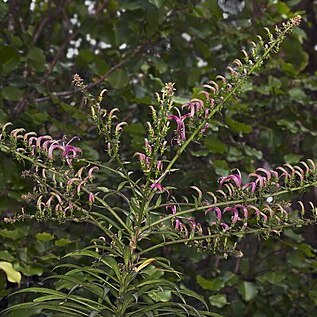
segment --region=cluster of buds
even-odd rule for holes
[[[220,187],[216,192],[226,199],[229,198],[238,198],[242,196],[255,194],[259,191],[267,191],[265,192],[275,191],[280,188],[285,188],[296,185],[303,186],[305,183],[315,179],[317,168],[313,160],[308,159],[307,162],[303,161],[294,166],[287,164],[278,167],[273,170],[268,170],[263,168],[259,168],[254,172],[249,174],[250,181],[244,184],[242,182],[242,178],[240,173],[237,169],[237,173],[222,177],[218,180]]]
[[[32,170],[23,172],[23,176],[31,177],[36,181],[36,186],[33,191],[32,195],[26,195],[27,200],[35,200],[37,208],[37,216],[42,218],[46,215],[50,216],[55,215],[59,218],[64,218],[68,215],[72,214],[74,210],[82,209],[82,203],[79,198],[83,196],[87,197],[85,205],[92,205],[95,198],[94,194],[89,190],[89,185],[94,178],[94,173],[100,169],[96,166],[73,166],[73,162],[82,152],[81,148],[71,145],[71,142],[79,138],[75,137],[68,141],[64,138],[60,140],[55,140],[49,135],[42,135],[38,136],[35,132],[26,132],[23,128],[14,129],[8,132],[9,123],[2,127],[2,132],[0,135],[0,142],[8,149],[14,152],[17,158],[32,161]],[[45,162],[51,162],[57,158],[61,158],[68,163],[61,166],[49,164],[45,164]]]
[[[119,140],[124,126],[128,124],[125,122],[121,122],[115,125],[114,129],[113,127],[114,126],[113,119],[118,119],[115,113],[119,111],[119,108],[114,108],[108,111],[108,110],[102,108],[101,104],[103,100],[103,96],[107,91],[106,89],[102,90],[96,100],[88,91],[89,86],[84,85],[83,80],[77,73],[73,77],[73,83],[75,86],[80,88],[86,99],[89,103],[91,112],[91,116],[94,122],[97,127],[100,134],[104,137],[106,145],[106,151],[110,157],[116,156],[119,150],[120,141]]]
[[[196,220],[192,217],[191,217],[187,219],[182,219],[179,217],[175,216],[174,219],[175,222],[174,229],[184,235],[184,237],[188,238],[190,234],[194,234],[197,233],[202,236],[203,232],[202,227],[200,223],[196,222]],[[175,205],[168,205],[167,207],[166,205],[166,210],[171,210],[169,211],[173,214],[171,215],[176,215],[177,211]]]
[[[46,186],[42,190],[41,185],[38,190],[40,194],[37,199],[36,203],[38,215],[42,219],[46,214],[52,217],[53,211],[56,216],[64,218],[73,213],[75,209],[82,208],[79,199],[82,195],[87,195],[87,202],[90,207],[94,203],[95,195],[88,189],[87,185],[91,183],[94,178],[94,173],[100,169],[96,166],[90,167],[82,166],[76,173],[71,176],[66,172],[62,175],[58,175],[59,181],[59,188],[66,190],[62,193],[52,186],[52,190],[48,193]],[[56,183],[56,176],[58,172],[47,171],[43,168],[41,171],[41,180],[37,182],[41,184],[45,181],[45,184]],[[39,172],[38,167],[36,172]]]
[[[2,129],[2,133],[0,136],[0,140],[2,140],[8,136],[12,144],[15,148],[15,151],[22,153],[28,152],[32,156],[40,155],[44,155],[50,160],[56,159],[56,153],[58,153],[58,156],[66,160],[67,164],[70,166],[72,165],[72,161],[82,153],[82,150],[78,147],[71,145],[74,140],[79,139],[78,137],[74,137],[67,142],[64,136],[63,139],[57,140],[53,139],[51,135],[43,135],[39,136],[34,132],[27,132],[22,128],[17,128],[12,130],[9,134],[6,132],[6,128],[10,125],[10,123],[5,125]]]

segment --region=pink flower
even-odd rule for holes
[[[152,189],[156,189],[160,191],[160,192],[167,191],[165,188],[166,187],[163,187],[161,183],[155,182],[149,187]]]
[[[210,207],[212,208],[208,208],[205,212],[205,216],[206,215],[210,212],[215,212],[216,214],[216,218],[217,216],[218,221],[220,221],[222,217],[222,213],[219,207]]]
[[[93,179],[94,177],[93,173],[96,169],[97,172],[99,169],[99,167],[95,166],[94,166],[90,168],[88,172],[88,177],[89,179]]]
[[[204,108],[204,104],[202,100],[198,99],[193,99],[188,103],[187,103],[182,107],[186,107],[190,109],[189,117],[194,117],[195,113],[199,111]]]
[[[233,225],[239,220],[241,220],[239,216],[238,211],[236,208],[232,207],[226,207],[224,210],[224,212],[232,212],[233,214],[233,215],[231,219]]]
[[[190,113],[189,113],[182,116],[180,114],[179,116],[173,115],[167,116],[168,120],[175,120],[177,126],[176,131],[177,136],[176,139],[177,143],[180,144],[181,142],[182,141],[186,140],[185,125],[184,120],[185,122],[185,119],[191,116]]]
[[[224,183],[227,183],[231,181],[233,181],[236,186],[237,187],[241,187],[242,183],[242,179],[240,174],[232,174],[227,176],[221,177],[220,177],[218,181],[221,187]]]
[[[174,216],[176,213],[176,206],[174,205],[168,205],[167,207],[166,205],[166,210],[169,210],[169,208]]]
[[[144,167],[142,166],[146,167],[148,170],[150,166],[150,158],[144,154],[139,152],[135,153],[135,155],[137,155],[142,167]]]
[[[41,140],[45,140],[45,141],[42,146],[45,150],[48,148],[48,157],[49,159],[53,159],[53,152],[57,149],[62,151],[62,157],[65,157],[68,164],[69,165],[71,165],[72,159],[76,157],[78,153],[82,153],[82,151],[80,148],[70,145],[70,144],[73,140],[77,138],[78,137],[74,137],[69,141],[65,144],[64,140],[61,145],[59,140],[52,140],[48,138],[50,136],[42,136],[44,137],[39,137],[37,140],[37,146],[41,146]],[[29,141],[30,142],[32,138],[32,136]]]
[[[94,194],[90,192],[89,195],[89,199],[88,197],[89,203],[90,207],[94,202],[95,198],[95,195]]]
[[[245,190],[249,188],[251,188],[251,192],[254,193],[256,189],[256,183],[254,182],[250,182],[248,183],[244,185],[243,185],[242,189]]]

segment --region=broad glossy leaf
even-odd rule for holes
[[[7,278],[9,282],[14,283],[18,283],[19,285],[22,277],[20,272],[16,271],[13,267],[11,263],[7,262],[2,262],[1,260],[0,265],[0,269],[5,272]]]

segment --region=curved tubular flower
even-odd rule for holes
[[[178,144],[185,140],[186,140],[185,124],[184,122],[186,118],[190,117],[190,113],[189,113],[182,116],[180,115],[178,116],[174,115],[170,115],[166,118],[168,118],[168,120],[175,120],[177,126],[176,131],[177,137],[176,139]]]
[[[267,170],[263,168],[257,168],[255,172],[257,173],[259,172],[263,172],[266,176],[267,181],[270,182],[272,176],[270,172],[270,171]]]
[[[17,128],[13,130],[12,130],[10,134],[10,136],[16,139],[21,138],[23,138],[23,136],[18,134],[26,131],[25,130],[24,128]]]
[[[312,159],[308,159],[306,160],[310,163],[311,167],[311,171],[314,172],[316,171],[316,166],[313,160]]]
[[[89,198],[88,199],[89,205],[92,205],[93,204],[95,199],[95,195],[91,192],[89,194]]]
[[[265,204],[263,209],[261,210],[266,211],[270,212],[269,213],[270,218],[273,218],[274,216],[274,212],[272,208],[267,204]]]
[[[150,188],[152,189],[156,189],[160,191],[161,192],[165,191],[169,192],[168,191],[161,183],[155,181],[155,182],[151,184]]]
[[[241,219],[239,216],[238,210],[234,207],[226,207],[224,210],[224,212],[232,212],[233,214],[232,218],[231,219],[233,226],[238,220],[242,220]]]
[[[255,182],[258,186],[259,185],[260,188],[263,188],[266,184],[267,179],[264,177],[258,174],[254,173],[251,173],[248,175],[251,179],[251,177],[255,177],[256,178]]]
[[[189,115],[190,117],[194,117],[195,113],[199,111],[204,108],[204,104],[202,100],[198,99],[192,99],[190,102],[183,105],[182,108],[186,107],[189,108],[190,112]]]
[[[229,229],[229,228],[228,224],[224,223],[220,223],[220,224],[222,227],[224,231],[230,230]]]
[[[80,196],[81,191],[81,187],[85,184],[86,184],[86,179],[85,179],[79,183],[76,190],[78,196]]]
[[[163,167],[163,164],[161,160],[157,161],[156,167],[157,171],[162,171]]]
[[[29,137],[34,136],[36,137],[38,135],[34,132],[28,132],[24,134],[23,139],[25,142],[28,142]]]
[[[35,136],[33,136],[29,138],[28,143],[29,146],[33,146],[34,145],[33,142],[35,141],[36,142],[37,141],[37,137]]]
[[[82,150],[78,147],[77,147],[70,145],[66,145],[63,149],[62,156],[68,158],[73,158],[77,156],[77,153],[82,153]]]
[[[273,170],[268,171],[270,172],[270,173],[275,179],[277,181],[279,177],[278,172],[277,172]]]
[[[46,205],[47,207],[51,207],[51,203],[54,198],[56,198],[58,200],[58,204],[62,205],[62,201],[61,197],[57,194],[53,192],[51,192],[50,195],[49,199],[47,200]]]
[[[36,141],[36,146],[37,148],[41,148],[41,143],[43,140],[48,141],[48,140],[52,140],[52,137],[49,135],[45,135],[43,136],[39,136]]]
[[[278,170],[282,172],[282,174],[278,177],[280,178],[285,177],[283,178],[287,179],[291,178],[291,174],[284,168],[280,166],[275,169]]]
[[[176,213],[176,206],[174,205],[168,205],[167,207],[166,205],[166,210],[170,210],[174,216]]]
[[[243,216],[245,220],[247,220],[249,216],[248,210],[246,206],[241,204],[236,204],[234,207],[239,210],[240,208],[243,212]]]
[[[115,133],[118,133],[122,131],[123,130],[123,126],[127,125],[127,122],[122,122],[118,124],[117,125],[115,129]]]
[[[58,141],[53,141],[55,142],[51,143],[48,149],[48,157],[49,159],[53,159],[53,154],[54,150],[58,149],[62,151],[62,152],[64,151],[64,147],[58,144]]]
[[[216,214],[217,220],[220,221],[222,217],[222,213],[220,208],[218,207],[210,207],[212,208],[208,208],[205,212],[205,216],[206,215],[210,212],[215,212]]]
[[[93,167],[89,169],[88,174],[88,179],[90,179],[90,180],[94,178],[93,172],[95,171],[99,171],[99,167],[95,166],[93,166]]]
[[[257,220],[259,220],[261,212],[260,212],[259,208],[255,207],[257,206],[252,205],[248,205],[248,208],[252,210],[254,210],[255,214],[256,214]]]
[[[293,177],[295,173],[295,170],[293,166],[287,163],[283,165],[288,168],[291,172],[291,176]]]
[[[66,189],[70,189],[70,188],[74,182],[79,182],[82,180],[79,178],[72,178],[68,180],[66,185]]]
[[[49,146],[54,142],[57,142],[51,139],[48,140],[44,141],[41,147],[43,149],[46,151],[48,151]]]
[[[224,176],[219,178],[218,181],[221,187],[225,182],[228,182],[233,181],[237,188],[241,187],[242,183],[242,180],[241,175],[237,174],[230,174],[232,175]]]
[[[245,183],[247,184],[243,185],[242,190],[249,190],[247,189],[251,188],[251,192],[254,193],[256,189],[256,183],[254,182],[248,182],[250,183]]]
[[[300,161],[299,164],[302,164],[305,168],[305,175],[308,176],[310,172],[310,168],[309,167],[305,161]]]

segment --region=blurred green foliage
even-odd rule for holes
[[[273,0],[245,1],[245,6],[235,15],[222,11],[217,0],[194,1],[155,0],[63,1],[59,0],[33,1],[0,1],[0,122],[12,121],[16,127],[23,126],[28,130],[51,134],[57,138],[63,135],[79,135],[82,139],[85,158],[98,159],[105,155],[103,146],[87,115],[83,98],[71,85],[72,74],[79,73],[89,85],[91,91],[97,93],[103,88],[107,89],[106,104],[120,108],[122,120],[132,123],[125,129],[124,154],[129,159],[142,145],[145,131],[143,125],[148,116],[148,106],[155,100],[154,93],[160,90],[164,82],[175,81],[178,96],[175,102],[180,104],[198,94],[197,86],[225,71],[226,65],[239,55],[240,50],[247,46],[257,34],[266,34],[262,27],[276,24],[298,12],[303,15],[304,22],[284,43],[282,49],[243,90],[239,99],[233,101],[224,112],[220,121],[210,125],[207,137],[201,145],[194,144],[178,164],[184,172],[170,181],[180,188],[187,188],[194,184],[204,189],[213,189],[216,185],[211,181],[237,167],[244,175],[259,166],[275,166],[284,162],[292,163],[317,154],[317,136],[316,96],[317,92],[316,51],[317,8],[313,0]],[[190,288],[205,296],[213,310],[227,316],[306,316],[314,313],[317,302],[317,289],[314,281],[317,267],[315,228],[307,228],[300,231],[287,231],[279,238],[260,242],[255,238],[242,239],[240,249],[244,254],[243,258],[231,259],[205,254],[196,254],[194,250],[183,247],[162,251],[186,277],[184,287]],[[62,255],[89,242],[92,235],[90,228],[82,224],[25,223],[11,224],[0,224],[0,261],[11,263],[22,275],[20,286],[36,286],[61,260]],[[0,153],[0,216],[4,218],[21,209],[31,210],[23,196],[32,190],[32,185],[20,176],[25,167]],[[5,270],[0,270],[0,309],[5,308],[11,300],[7,295],[19,286],[10,280]],[[306,200],[317,200],[313,191]],[[160,294],[168,299],[169,294]]]

